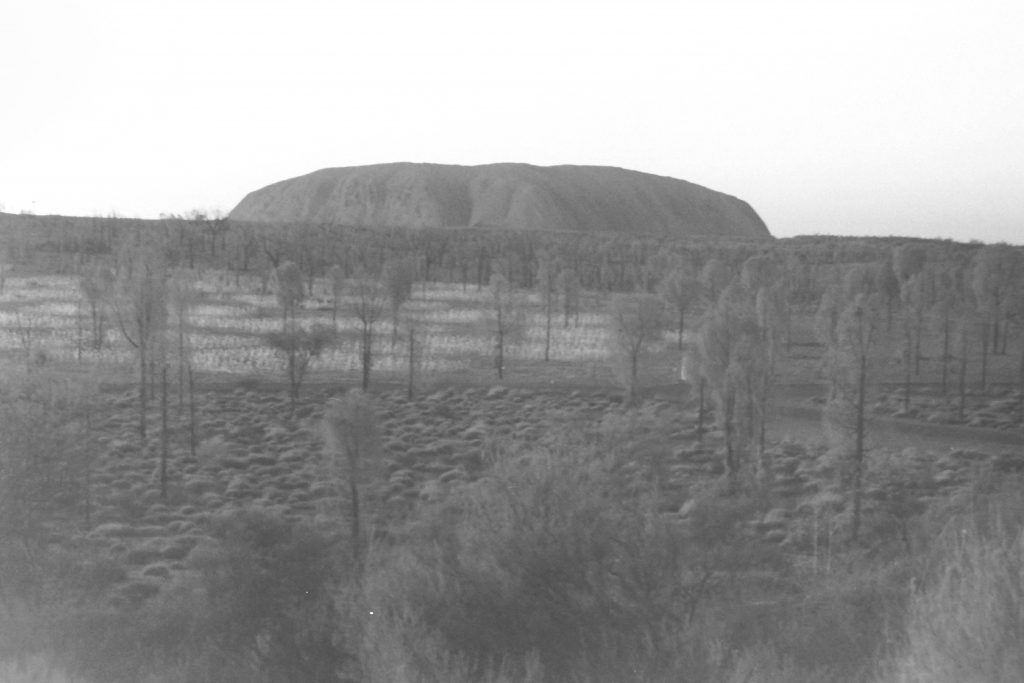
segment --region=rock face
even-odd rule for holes
[[[512,163],[477,166],[395,163],[368,166],[325,169],[273,184],[248,194],[228,216],[232,220],[274,222],[308,222],[360,226],[414,227],[488,227],[526,230],[612,232],[641,235],[685,236],[712,235],[770,239],[769,230],[753,209],[740,199],[681,180],[617,168],[594,166],[561,166],[543,167]]]

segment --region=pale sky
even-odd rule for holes
[[[0,203],[7,212],[154,217],[196,209],[229,211],[251,189],[326,167],[405,161],[468,164],[508,162],[611,165],[680,178],[748,200],[776,236],[815,233],[919,236],[1024,243],[1024,3],[1019,0],[836,2],[825,0],[590,1],[236,0],[0,0]]]

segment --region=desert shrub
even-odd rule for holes
[[[263,670],[275,672],[276,680],[331,681],[347,656],[343,648],[335,642],[336,616],[331,592],[338,581],[336,557],[330,542],[306,525],[295,525],[260,510],[234,512],[215,521],[213,531],[216,543],[192,554],[188,565],[199,573],[201,586],[208,602],[209,620],[206,626],[220,648],[232,652],[254,652]]]
[[[1021,509],[1024,497],[1017,481],[1013,485],[973,499],[965,512],[950,519],[939,541],[937,569],[912,599],[907,617],[904,647],[886,665],[883,680],[900,683],[971,681],[998,683],[1024,680],[1024,563],[1024,513]]]
[[[499,461],[483,480],[452,491],[445,501],[427,510],[408,530],[403,543],[372,558],[364,597],[375,616],[367,621],[363,665],[375,671],[400,666],[414,674],[410,680],[450,680],[439,672],[449,665],[476,676],[556,681],[573,680],[604,681],[709,680],[719,661],[695,624],[710,601],[727,601],[739,576],[757,565],[770,572],[769,551],[742,531],[750,510],[736,498],[727,500],[709,492],[695,508],[692,529],[655,513],[656,501],[647,495],[623,495],[615,477],[615,457],[603,458],[590,449],[575,447],[522,454]]]
[[[5,547],[9,544],[21,545],[24,552],[43,541],[46,535],[46,518],[57,512],[75,512],[85,498],[86,475],[95,452],[87,420],[96,387],[86,381],[40,370],[30,372],[4,369],[0,388],[0,554],[14,552]]]
[[[803,593],[781,606],[767,623],[768,628],[760,634],[759,643],[768,646],[788,665],[804,671],[815,671],[823,676],[817,680],[832,680],[848,682],[871,680],[875,665],[900,628],[908,597],[910,581],[910,568],[907,564],[873,563],[866,560],[853,560],[851,565],[840,568],[807,584]]]
[[[197,547],[186,562],[188,571],[178,574],[159,593],[134,605],[94,602],[68,613],[56,626],[56,650],[65,653],[67,670],[91,680],[113,683],[149,680],[196,683],[259,681],[336,682],[348,656],[338,630],[339,624],[333,597],[338,578],[332,545],[306,525],[294,525],[261,510],[242,510],[216,517],[210,526],[213,539]]]

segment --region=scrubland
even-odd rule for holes
[[[588,293],[575,316],[556,316],[545,362],[545,312],[537,293],[524,293],[525,323],[510,345],[502,381],[496,381],[487,288],[419,281],[404,306],[395,344],[388,314],[376,324],[372,387],[361,393],[357,323],[319,280],[295,319],[300,326],[329,325],[339,341],[314,360],[297,400],[289,400],[282,363],[263,336],[282,325],[278,301],[257,282],[210,271],[197,275],[186,336],[196,385],[186,393],[173,369],[163,405],[155,394],[146,408],[150,430],[139,435],[132,348],[112,317],[97,346],[73,277],[35,273],[7,275],[0,301],[0,351],[5,361],[0,437],[5,449],[32,457],[6,463],[0,589],[0,679],[16,681],[197,682],[205,681],[502,682],[578,681],[871,682],[1020,681],[1024,673],[1024,450],[986,440],[986,433],[1019,431],[1019,392],[1006,383],[971,392],[965,416],[937,390],[939,363],[925,358],[925,381],[905,403],[894,373],[871,392],[871,414],[925,424],[943,422],[977,430],[977,448],[894,448],[874,442],[864,465],[861,534],[853,541],[849,465],[826,438],[786,437],[784,403],[815,411],[823,397],[822,348],[813,340],[813,310],[799,310],[782,363],[766,472],[743,472],[739,489],[722,479],[725,436],[711,405],[678,381],[682,356],[669,329],[644,352],[638,396],[625,401],[611,347],[607,296]],[[369,411],[343,427],[361,435],[359,448],[334,441],[324,419],[335,400],[361,402]],[[411,326],[419,335],[412,387],[404,335]],[[1012,357],[992,358],[992,377],[1012,375]]]

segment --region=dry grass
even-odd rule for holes
[[[948,524],[941,541],[942,562],[936,574],[914,597],[907,616],[905,645],[887,666],[883,679],[888,683],[1014,683],[1024,680],[1024,526],[1020,523],[1024,508],[1024,495],[1018,490],[1008,490],[983,503],[968,515],[956,518]]]
[[[75,277],[49,276],[42,278],[9,278],[0,307],[0,351],[16,357],[25,352],[25,331],[28,327],[33,351],[42,350],[50,360],[65,363],[81,362],[122,369],[132,363],[133,350],[117,331],[115,321],[108,319],[104,349],[97,351],[90,347],[88,311],[80,306]],[[199,279],[197,288],[204,294],[191,313],[192,331],[188,334],[196,371],[237,375],[273,377],[281,373],[280,362],[263,341],[263,335],[280,327],[276,299],[272,293],[260,294],[252,282],[242,281],[240,288],[208,272]],[[414,288],[413,298],[403,307],[403,324],[414,323],[422,353],[419,372],[424,379],[466,369],[492,375],[493,340],[488,330],[488,291],[440,283],[422,283]],[[591,302],[595,307],[566,326],[559,317],[552,322],[550,356],[563,374],[567,363],[592,374],[589,363],[609,364],[606,316],[598,302]],[[333,321],[328,300],[309,300],[300,318],[303,325],[328,324],[337,329],[340,345],[312,363],[313,374],[356,374],[360,367],[356,338],[359,324],[350,314],[351,296],[339,302],[337,319]],[[544,375],[545,318],[536,297],[526,297],[529,324],[521,342],[507,349],[508,366],[526,365]],[[392,325],[389,314],[376,324],[374,371],[382,376],[403,377],[408,368],[404,339],[392,348]]]
[[[4,683],[81,683],[81,679],[70,676],[43,654],[34,654],[17,661],[0,662],[0,680]]]

